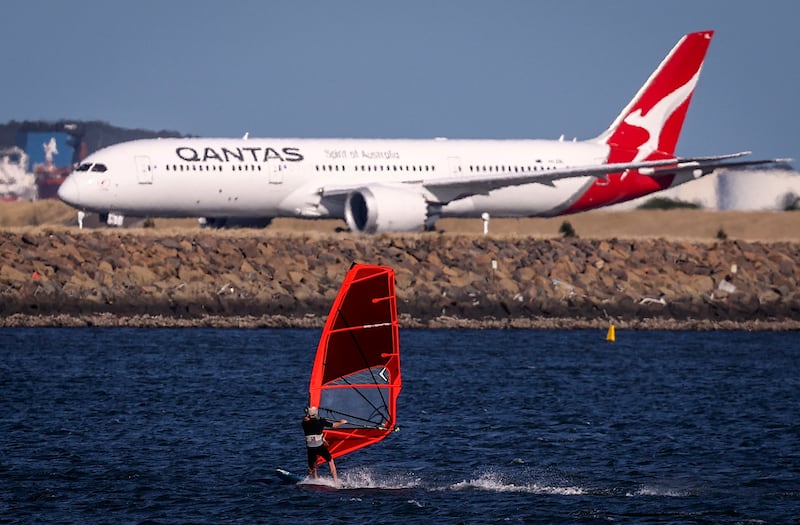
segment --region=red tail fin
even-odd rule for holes
[[[670,52],[631,101],[606,131],[594,140],[610,145],[609,162],[622,162],[661,158],[669,158],[673,156],[688,107],[690,103],[708,47],[714,32],[709,30],[685,35]]]

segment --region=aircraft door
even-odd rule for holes
[[[276,163],[269,168],[269,184],[282,184],[283,180],[283,175],[287,168],[287,165],[282,163]]]
[[[449,174],[454,175],[460,175],[462,170],[461,169],[460,157],[448,157]]]
[[[135,160],[137,172],[137,180],[139,184],[153,184],[153,176],[149,156],[136,156]]]

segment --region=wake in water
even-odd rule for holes
[[[332,478],[328,476],[321,476],[316,479],[307,477],[298,483],[299,485],[312,486],[343,490],[367,489],[386,490],[398,490],[414,488],[421,485],[421,480],[416,475],[405,473],[401,474],[395,473],[381,473],[369,468],[354,468],[339,474],[339,485],[335,484]]]
[[[546,480],[520,480],[495,470],[488,470],[481,473],[474,478],[453,483],[426,483],[424,479],[414,473],[386,473],[367,468],[355,468],[340,474],[338,487],[329,476],[321,476],[317,479],[306,478],[298,484],[306,486],[345,490],[365,489],[370,490],[399,490],[421,488],[430,491],[460,491],[472,489],[503,493],[524,493],[575,496],[591,493],[587,489],[577,486],[560,483],[554,479]]]
[[[394,472],[382,472],[371,468],[360,467],[347,470],[340,474],[338,486],[330,476],[321,475],[318,479],[307,477],[297,484],[305,487],[335,490],[364,490],[397,491],[416,489],[432,492],[463,491],[473,490],[498,493],[517,493],[562,496],[587,496],[664,497],[679,498],[693,496],[692,491],[673,487],[650,484],[643,484],[633,488],[600,488],[580,485],[556,473],[548,473],[527,469],[511,473],[503,469],[489,468],[482,470],[469,479],[454,482],[426,480],[418,474],[411,472],[398,473]]]
[[[356,488],[375,489],[396,490],[414,488],[420,486],[422,480],[413,474],[407,473],[380,473],[368,468],[358,468],[346,471],[343,476],[339,476],[342,488]]]
[[[684,489],[680,489],[660,486],[642,485],[637,490],[625,493],[629,497],[644,496],[667,497],[689,497],[694,495],[691,491]]]
[[[562,486],[544,482],[515,482],[502,473],[492,471],[488,471],[473,479],[459,482],[444,488],[443,490],[455,490],[476,489],[497,492],[512,492],[539,494],[560,495],[582,495],[588,493],[585,489],[575,486]]]

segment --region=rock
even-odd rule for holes
[[[0,281],[10,284],[17,283],[21,283],[27,281],[31,276],[11,266],[4,264],[0,269]]]
[[[467,326],[505,327],[605,325],[613,317],[618,326],[731,326],[793,326],[800,323],[800,298],[794,261],[800,260],[800,246],[796,243],[719,242],[710,244],[669,241],[663,239],[609,240],[500,238],[471,235],[409,234],[366,236],[338,233],[311,235],[200,231],[171,237],[154,230],[109,232],[62,230],[51,232],[2,232],[0,239],[0,285],[4,299],[0,306],[4,326],[19,325],[27,315],[30,323],[96,323],[180,325],[188,320],[219,325],[298,326],[321,325],[348,267],[353,261],[387,265],[395,268],[399,310],[416,326]],[[240,321],[246,315],[257,316],[251,321]]]

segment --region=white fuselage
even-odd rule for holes
[[[192,217],[343,217],[342,200],[322,198],[328,188],[379,185],[398,185],[410,190],[436,178],[457,178],[479,173],[506,174],[603,163],[608,155],[608,146],[597,143],[536,140],[276,139],[195,139],[140,139],[107,147],[87,157],[81,165],[86,171],[74,171],[62,186],[62,198],[82,210],[139,216]],[[556,180],[551,186],[537,183],[506,187],[462,198],[446,199],[441,209],[441,216],[478,216],[483,212],[506,217],[552,215],[568,206],[594,180],[593,176]]]

